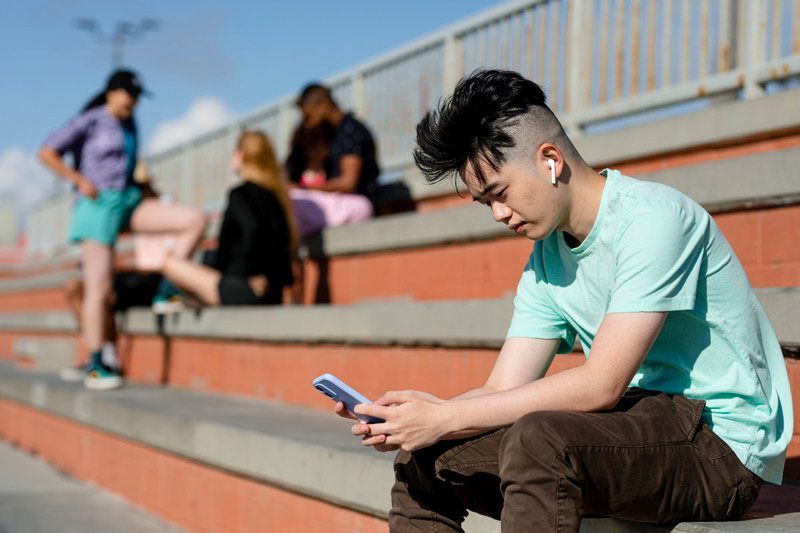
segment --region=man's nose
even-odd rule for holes
[[[491,207],[493,218],[498,222],[503,222],[511,216],[511,210],[508,206],[501,202],[493,201],[495,202],[491,202]]]

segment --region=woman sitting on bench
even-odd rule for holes
[[[281,304],[284,287],[291,285],[293,280],[291,261],[298,242],[291,204],[283,180],[282,169],[277,163],[273,148],[267,136],[259,131],[245,131],[240,136],[232,157],[232,167],[245,181],[230,191],[218,240],[218,248],[213,268],[173,256],[166,256],[161,272],[178,288],[208,305],[246,305]]]

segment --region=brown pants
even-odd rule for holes
[[[459,531],[468,509],[501,520],[503,533],[529,531],[578,532],[582,516],[611,516],[639,522],[666,523],[688,520],[723,520],[739,518],[756,501],[762,481],[743,466],[732,450],[701,421],[704,402],[638,389],[630,389],[612,411],[595,413],[537,412],[524,416],[512,426],[466,440],[444,441],[413,453],[399,452],[395,461],[396,482],[392,490],[391,531]]]

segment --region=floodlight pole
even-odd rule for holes
[[[96,40],[102,43],[111,45],[111,62],[112,70],[119,68],[123,65],[124,48],[125,44],[141,40],[146,32],[156,30],[159,24],[157,20],[150,18],[143,19],[138,22],[122,21],[118,21],[112,33],[106,33],[101,30],[99,24],[96,20],[88,18],[82,18],[75,21],[75,25],[77,29],[89,32],[94,36]]]

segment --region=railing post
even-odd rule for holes
[[[285,160],[288,155],[288,151],[292,133],[295,126],[293,119],[293,113],[294,101],[281,104],[278,114],[278,134],[276,139],[277,145],[275,149],[278,153],[281,160]]]
[[[450,95],[454,89],[459,79],[462,75],[460,65],[460,57],[459,42],[455,34],[450,34],[445,37],[443,44],[444,48],[443,53],[443,73],[442,78],[443,84],[442,91],[442,95],[446,97]]]
[[[568,79],[568,84],[564,94],[568,100],[563,107],[567,112],[564,118],[564,124],[571,138],[581,137],[582,131],[579,124],[572,119],[580,109],[583,102],[585,83],[585,69],[583,69],[584,53],[592,53],[591,50],[586,50],[587,44],[591,42],[591,34],[584,32],[584,9],[586,2],[578,1],[576,2],[564,2],[563,7],[570,10],[569,16],[569,23],[565,42],[568,43],[569,53],[567,57]]]
[[[352,108],[356,115],[362,119],[366,117],[367,110],[367,106],[365,88],[365,76],[363,72],[358,72],[352,76]]]
[[[748,99],[760,96],[764,93],[756,77],[757,72],[756,67],[766,61],[764,57],[765,51],[764,41],[767,26],[766,13],[763,2],[751,0],[739,0],[737,4],[736,39],[737,62],[742,72],[742,85],[744,98]]]

